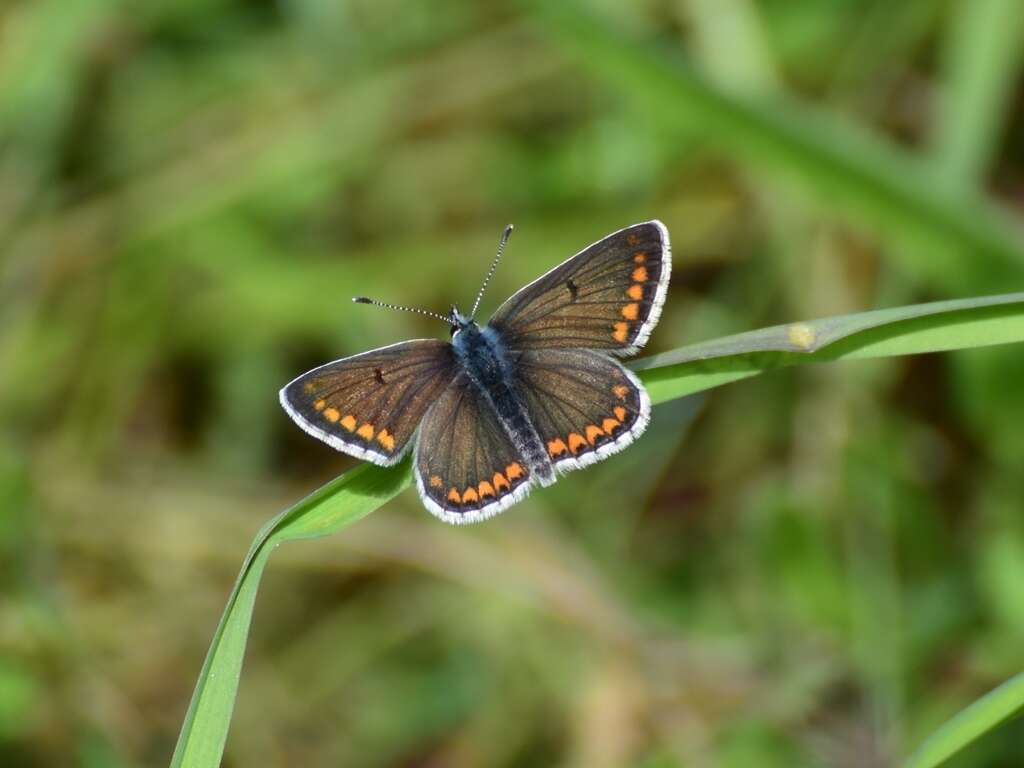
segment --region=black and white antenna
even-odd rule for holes
[[[354,303],[366,304],[389,309],[414,313],[439,319],[447,324],[451,325],[451,318],[432,311],[388,303],[379,301],[365,297],[357,296],[352,299]]]
[[[501,237],[496,255],[486,275],[482,285],[478,293],[470,315],[470,319],[474,318],[482,297],[497,266],[501,258],[507,242],[513,229],[513,225],[509,224],[505,229]]]

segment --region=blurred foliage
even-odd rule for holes
[[[1020,287],[1024,247],[1016,226],[1024,188],[1023,12],[1014,0],[653,0],[587,3],[608,25],[577,26],[568,5],[371,0],[9,0],[0,7],[0,766],[166,765],[206,646],[252,534],[275,512],[354,463],[297,431],[276,404],[276,389],[301,369],[372,346],[445,331],[434,322],[350,305],[355,292],[437,309],[471,299],[505,222],[518,228],[483,309],[605,232],[655,215],[669,225],[675,253],[674,285],[651,351],[795,319]],[[789,369],[657,409],[647,437],[621,456],[564,480],[487,525],[455,530],[428,517],[410,491],[342,536],[280,549],[264,583],[224,765],[466,766],[891,765],[954,711],[1020,670],[1024,633],[1023,353],[1013,346],[948,355]],[[952,765],[1015,766],[1024,748],[1020,722],[994,732]],[[689,73],[686,92],[670,89],[654,53]]]

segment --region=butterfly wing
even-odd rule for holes
[[[401,459],[425,412],[451,382],[457,373],[455,356],[450,344],[436,339],[424,339],[400,343],[329,363],[299,376],[280,391],[280,401],[285,410],[302,429],[342,452],[384,466],[393,465]]]
[[[458,524],[476,522],[495,515],[526,496],[532,483],[527,466],[484,397],[465,373],[460,373],[424,416],[417,442],[415,461],[415,472],[419,493],[427,509],[445,521]]]
[[[657,220],[626,227],[591,245],[517,292],[498,309],[488,324],[500,332],[512,349],[579,348],[606,350],[621,355],[633,354],[646,342],[659,317],[666,295],[671,269],[671,253],[667,229]]]
[[[623,449],[635,440],[647,427],[651,407],[649,397],[637,377],[616,361],[596,352],[585,350],[544,349],[525,351],[518,355],[516,371],[518,389],[525,401],[532,422],[542,440],[556,469],[563,472],[584,467]]]

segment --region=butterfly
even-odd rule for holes
[[[355,297],[354,301],[430,315],[450,324],[451,341],[424,339],[406,341],[327,363],[294,379],[280,391],[280,403],[300,428],[340,451],[382,466],[396,465],[414,445],[414,474],[420,497],[429,511],[448,523],[470,523],[487,519],[523,499],[533,487],[552,485],[560,474],[587,466],[626,448],[646,429],[650,415],[650,399],[637,377],[611,356],[630,356],[644,345],[659,318],[670,279],[671,253],[667,228],[654,219],[618,230],[589,246],[512,295],[482,328],[474,315],[513,228],[508,227],[470,313],[465,316],[453,306],[447,315]]]

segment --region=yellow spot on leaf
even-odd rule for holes
[[[350,414],[344,416],[341,420],[341,425],[346,429],[351,432],[355,430],[356,426],[356,421],[354,417]]]
[[[792,325],[788,329],[788,336],[790,341],[796,346],[802,349],[810,349],[816,341],[816,333],[812,327],[804,323],[797,323]]]
[[[340,419],[340,414],[338,410],[334,408],[328,408],[322,412],[325,419],[332,423],[336,423]]]
[[[374,425],[370,423],[364,423],[355,433],[366,440],[371,440],[374,435]]]
[[[635,320],[638,318],[639,310],[639,305],[636,303],[631,303],[624,306],[621,311],[623,317],[629,320]]]

